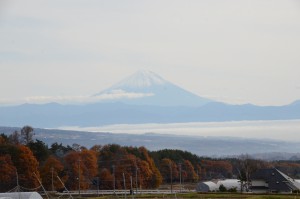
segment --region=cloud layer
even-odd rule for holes
[[[227,122],[211,122],[207,123],[203,122],[195,123],[185,123],[163,124],[143,124],[133,125],[129,124],[113,125],[106,126],[100,127],[89,127],[85,128],[73,127],[61,127],[61,129],[75,130],[79,130],[97,132],[127,133],[132,134],[155,133],[163,134],[186,135],[200,136],[215,137],[234,137],[247,138],[272,140],[291,141],[296,141],[300,140],[300,120],[279,120],[277,121],[249,121]]]

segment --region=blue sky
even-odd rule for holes
[[[198,95],[220,101],[237,104],[250,103],[261,105],[278,105],[287,104],[300,98],[300,2],[296,0],[275,0],[271,1],[261,0],[218,0],[188,1],[168,0],[164,1],[148,0],[143,1],[133,0],[106,1],[96,0],[87,1],[79,0],[24,1],[20,0],[0,0],[0,91],[0,104],[7,104],[29,102],[68,101],[83,99],[108,87],[140,69],[150,70],[170,81]]]

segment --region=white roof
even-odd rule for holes
[[[215,181],[209,181],[201,182],[205,184],[209,187],[210,192],[211,191],[218,191],[221,184],[222,185],[227,189],[236,188],[239,190],[241,187],[240,181],[237,179],[227,179],[225,180],[220,180],[213,182]]]
[[[219,188],[221,184],[227,189],[234,188],[240,189],[241,186],[240,181],[241,180],[235,179],[227,179],[225,180],[221,180],[217,182],[217,187]]]
[[[217,184],[212,181],[206,181],[202,183],[206,184],[208,186],[210,191],[215,191],[219,190],[219,186],[217,186]]]
[[[6,193],[0,193],[0,199],[43,199],[39,193],[35,192],[10,192]]]

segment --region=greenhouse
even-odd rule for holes
[[[9,192],[7,193],[0,193],[0,199],[43,199],[41,195],[39,193],[35,192]]]
[[[239,180],[237,179],[226,179],[224,180],[219,180],[211,181],[201,182],[197,184],[196,190],[199,192],[214,192],[219,191],[220,186],[223,185],[227,190],[230,189],[234,189],[239,190],[241,189],[241,185]]]

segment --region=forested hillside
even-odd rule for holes
[[[60,143],[54,143],[49,146],[39,140],[34,139],[33,127],[25,126],[19,131],[12,132],[10,135],[0,134],[0,191],[9,191],[17,185],[17,176],[20,186],[32,189],[40,186],[39,179],[47,190],[55,190],[60,191],[64,189],[63,185],[60,180],[64,183],[67,188],[71,190],[83,189],[96,189],[98,185],[100,189],[123,189],[124,178],[125,179],[128,190],[133,180],[133,187],[145,189],[152,188],[157,188],[161,185],[167,183],[195,183],[202,180],[221,178],[245,178],[247,172],[252,172],[259,168],[273,167],[277,167],[292,177],[299,178],[300,166],[300,162],[267,162],[260,160],[255,160],[251,159],[246,155],[239,158],[216,159],[198,156],[186,151],[168,149],[157,151],[148,151],[144,146],[138,147],[122,146],[114,144],[100,145],[95,145],[90,148],[76,144],[64,146]]]

